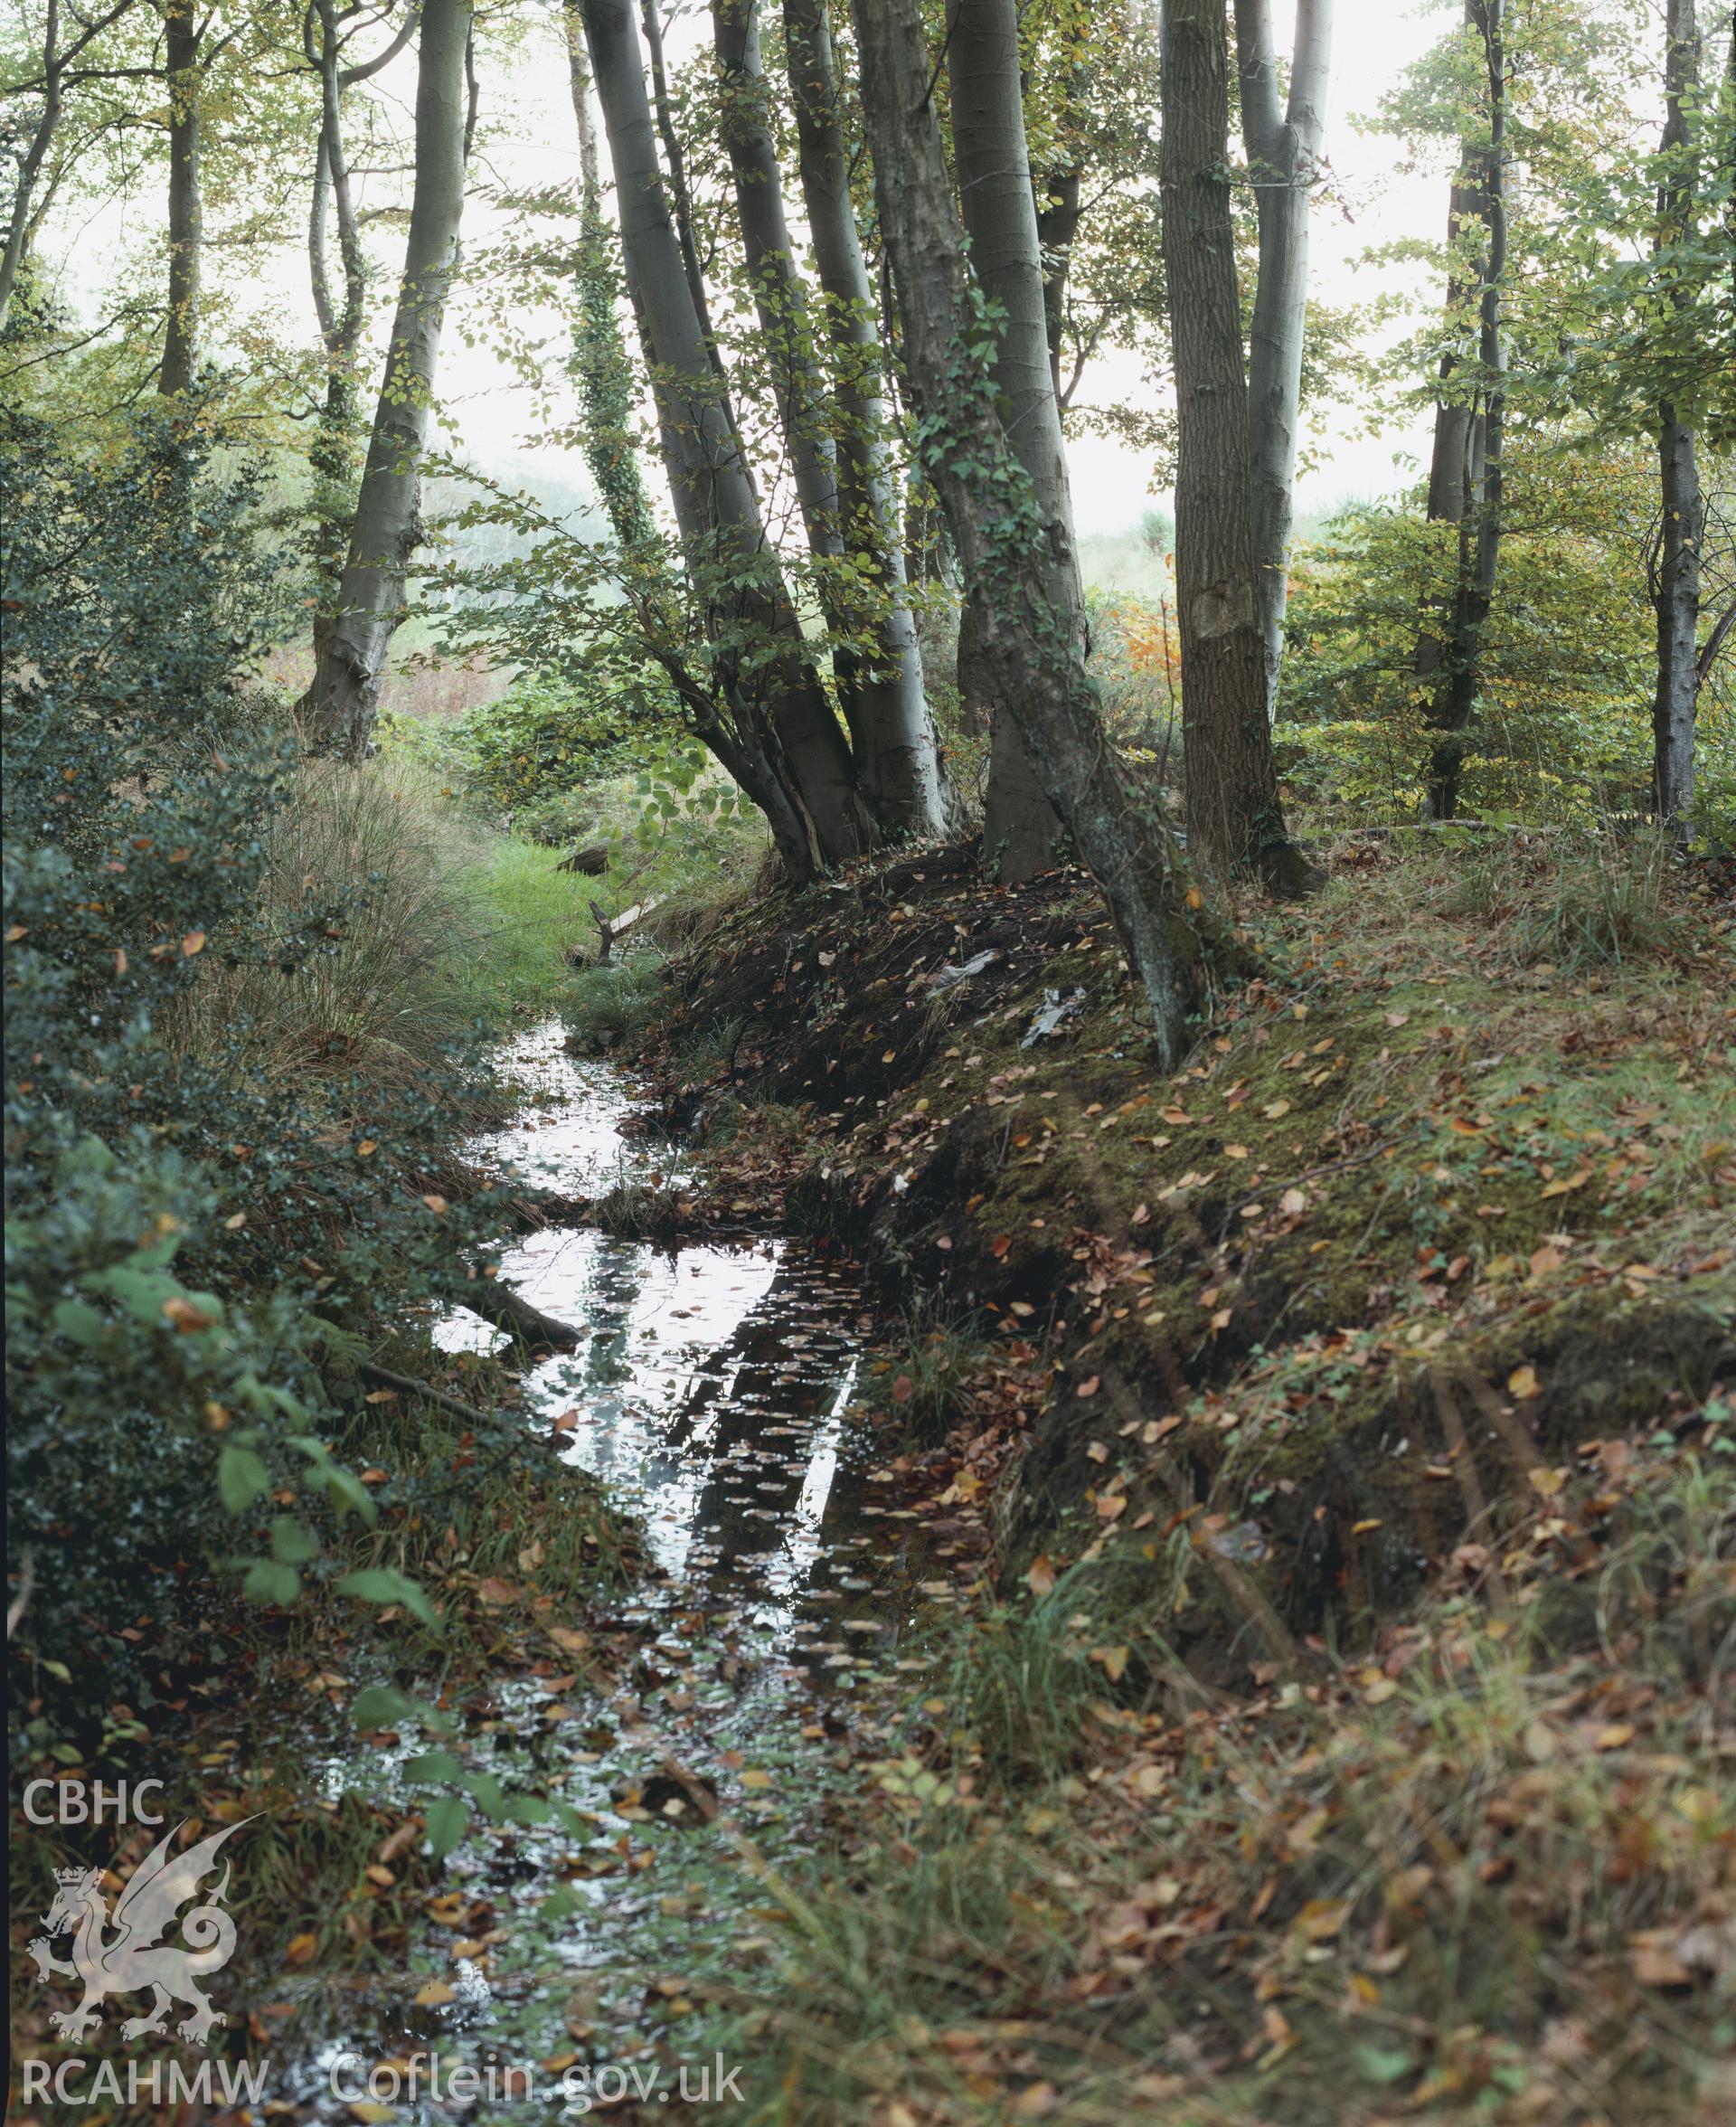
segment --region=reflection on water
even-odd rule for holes
[[[566,1457],[606,1481],[643,1519],[652,1569],[605,1622],[639,1650],[617,1688],[599,1699],[547,1661],[505,1673],[467,1717],[460,1754],[519,1788],[553,1792],[596,1822],[598,1845],[575,1858],[569,1831],[528,1830],[473,1835],[446,1863],[442,1886],[476,1903],[461,1925],[472,1936],[497,1924],[507,1943],[497,1953],[463,1958],[434,1930],[418,1943],[410,1988],[431,1977],[453,1990],[448,2005],[407,2013],[401,1986],[352,2017],[346,2046],[369,2063],[435,2045],[452,2060],[524,2059],[564,2045],[578,1999],[629,2048],[652,2042],[644,2024],[646,1974],[694,1953],[691,1925],[713,1944],[754,1932],[743,1915],[714,1909],[683,1922],[695,1858],[709,1848],[729,1852],[741,1829],[770,1858],[801,1831],[816,1743],[865,1660],[895,1646],[908,1604],[917,1565],[915,1517],[882,1489],[847,1411],[870,1322],[853,1275],[791,1239],[658,1246],[576,1227],[539,1231],[503,1258],[501,1277],[581,1338],[578,1350],[537,1363],[523,1379],[526,1423],[554,1428]],[[567,1056],[556,1027],[524,1038],[504,1058],[533,1099],[514,1126],[472,1149],[568,1196],[594,1196],[621,1181],[674,1178],[671,1150],[631,1130],[632,1094],[614,1069]],[[669,1759],[717,1785],[731,1831],[674,1828],[634,1803],[644,1782]],[[330,2047],[303,2060],[295,2092],[306,2120],[354,2117],[328,2090]],[[438,1332],[447,1347],[495,1349],[506,1340],[469,1315],[456,1314]],[[483,2108],[493,2121],[576,2116],[581,2110],[547,2100]],[[451,2115],[440,2105],[399,2103],[397,2118],[429,2122]],[[758,1893],[742,1874],[729,1895],[750,1905]],[[564,1910],[552,1922],[548,1899],[559,1883]]]

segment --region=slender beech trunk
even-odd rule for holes
[[[165,12],[166,82],[169,102],[168,242],[168,307],[157,390],[166,398],[186,392],[192,386],[197,360],[203,240],[201,29],[197,21],[196,0],[167,0]]]
[[[709,358],[721,379],[724,367],[716,343],[694,229],[694,220],[684,150],[669,91],[658,0],[642,0],[641,19],[649,63],[656,126],[665,166],[667,192],[691,298],[705,337]]]
[[[1186,1016],[1203,978],[1203,926],[1185,915],[1185,882],[1160,814],[1127,780],[1104,733],[1095,691],[1085,668],[1076,594],[1077,571],[1068,514],[1046,509],[1003,423],[1002,376],[981,358],[979,316],[931,98],[932,71],[919,0],[854,0],[864,106],[874,165],[879,218],[895,282],[920,459],[946,510],[964,577],[983,613],[981,655],[1103,896],[1154,1016],[1155,1047],[1162,1068],[1175,1068],[1186,1050]]]
[[[873,607],[856,622],[872,645],[855,677],[860,724],[858,770],[886,829],[921,837],[944,831],[952,808],[932,717],[925,696],[921,659],[906,584],[898,487],[880,381],[884,360],[850,185],[849,161],[826,0],[784,0],[786,58],[797,131],[799,175],[832,352],[837,420],[836,454],[838,509],[854,573],[867,581]]]
[[[628,287],[657,398],[663,445],[692,581],[712,637],[717,689],[734,710],[733,735],[700,726],[702,734],[766,814],[786,865],[801,876],[860,854],[873,841],[873,823],[859,792],[844,736],[809,660],[743,458],[712,345],[687,272],[658,157],[637,34],[628,0],[581,0],[581,19],[610,148]]]
[[[1285,829],[1267,712],[1266,666],[1254,565],[1249,422],[1227,165],[1229,109],[1226,0],[1168,0],[1163,20],[1161,184],[1163,234],[1177,399],[1176,566],[1181,649],[1186,808],[1190,854],[1210,870],[1256,874],[1280,893],[1304,891],[1315,876]]]
[[[1083,629],[1083,601],[1074,556],[1070,495],[1055,380],[1052,370],[1042,251],[1024,126],[1016,0],[949,0],[947,54],[955,158],[971,268],[986,297],[1005,311],[1005,327],[995,356],[995,381],[1008,401],[1007,434],[1047,518],[1064,528],[1071,572],[1070,631]],[[1055,861],[1060,818],[1029,755],[985,645],[988,624],[976,586],[969,588],[960,628],[959,686],[966,706],[990,720],[991,751],[984,830],[985,858],[1005,881],[1023,881]]]
[[[1249,354],[1252,538],[1265,665],[1268,721],[1276,716],[1287,601],[1303,349],[1308,292],[1309,191],[1321,167],[1333,21],[1333,0],[1298,0],[1288,104],[1280,109],[1270,0],[1234,0],[1243,139],[1256,189],[1259,233],[1259,269]]]
[[[1505,0],[1467,0],[1467,14],[1483,42],[1489,124],[1474,194],[1486,233],[1477,291],[1478,381],[1468,422],[1448,426],[1448,442],[1462,436],[1463,467],[1459,483],[1456,581],[1445,643],[1437,651],[1426,635],[1419,649],[1418,668],[1428,687],[1424,715],[1433,736],[1425,787],[1424,817],[1447,820],[1457,814],[1462,770],[1479,697],[1485,633],[1497,577],[1503,508],[1505,345],[1501,307],[1507,253]],[[1450,497],[1452,475],[1442,468],[1443,494]]]
[[[409,562],[425,536],[420,513],[421,461],[429,429],[446,304],[458,265],[467,138],[470,0],[422,0],[415,128],[415,172],[404,268],[376,412],[335,609],[319,646],[314,679],[298,709],[309,741],[358,761],[368,750],[392,639],[403,617]]]
[[[1654,754],[1652,804],[1655,818],[1685,842],[1693,795],[1701,560],[1704,512],[1693,429],[1670,404],[1660,408],[1658,439],[1661,481],[1661,525],[1655,591],[1657,629],[1657,675],[1653,713]],[[1665,119],[1661,147],[1665,160],[1659,188],[1660,251],[1670,242],[1667,228],[1684,229],[1696,208],[1693,101],[1698,84],[1700,47],[1695,0],[1665,0]]]

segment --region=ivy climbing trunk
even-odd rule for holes
[[[985,296],[1005,315],[994,358],[996,384],[1008,402],[1006,432],[1047,519],[1063,529],[1071,580],[1056,579],[1071,607],[1070,631],[1082,629],[1083,604],[1074,555],[1070,495],[1046,308],[1043,255],[1025,131],[1016,0],[953,0],[948,11],[947,53],[955,160],[971,269]],[[1061,820],[1026,747],[986,642],[994,622],[983,609],[983,591],[967,578],[959,642],[959,686],[966,706],[988,722],[991,736],[984,828],[985,860],[1005,881],[1023,881],[1054,862]]]
[[[1657,628],[1657,671],[1653,713],[1654,746],[1653,816],[1685,842],[1693,798],[1694,722],[1698,676],[1697,640],[1701,597],[1701,551],[1705,518],[1694,429],[1674,405],[1660,408],[1658,442],[1661,484],[1661,518],[1654,590]],[[1684,229],[1695,208],[1694,99],[1698,87],[1700,44],[1695,0],[1665,0],[1665,109],[1658,205],[1660,252],[1670,243],[1669,231]]]
[[[1279,893],[1302,893],[1316,876],[1288,837],[1283,817],[1267,710],[1266,665],[1255,577],[1249,420],[1227,162],[1229,110],[1226,0],[1168,0],[1162,21],[1162,230],[1177,401],[1176,568],[1183,696],[1186,814],[1190,854],[1212,872],[1256,875]]]
[[[1156,803],[1132,786],[1108,740],[1085,660],[1076,592],[1077,567],[1068,515],[1046,510],[1004,423],[1001,378],[971,276],[931,97],[932,70],[919,0],[854,0],[864,107],[882,232],[891,261],[916,422],[914,450],[947,515],[964,580],[980,600],[983,664],[1100,891],[1152,1012],[1154,1045],[1161,1067],[1174,1069],[1186,1051],[1187,1016],[1204,981],[1208,912],[1190,918],[1185,877]]]
[[[854,677],[859,724],[858,769],[883,826],[889,831],[923,837],[945,831],[952,808],[932,717],[925,696],[921,657],[910,601],[901,540],[900,499],[881,384],[882,352],[850,184],[849,161],[826,0],[784,0],[786,61],[797,132],[799,176],[829,340],[836,429],[837,506],[857,595],[848,619],[868,648]]]
[[[185,393],[193,385],[197,358],[203,246],[203,129],[200,51],[203,34],[194,0],[168,0],[165,12],[165,64],[169,107],[168,146],[168,272],[167,313],[157,389],[164,397]]]
[[[422,0],[420,29],[413,190],[404,268],[370,442],[336,599],[320,637],[314,678],[297,710],[308,742],[358,761],[368,752],[392,638],[404,616],[408,565],[424,536],[420,510],[421,466],[430,416],[446,304],[458,260],[467,140],[467,55],[471,27],[471,0]]]
[[[693,701],[701,735],[767,816],[786,866],[801,877],[863,853],[874,841],[875,822],[860,792],[845,737],[809,659],[743,456],[711,337],[695,295],[664,183],[636,24],[628,0],[581,0],[580,11],[613,165],[626,277],[657,402],[663,449],[693,589],[707,620],[717,694],[731,708],[733,727],[726,731]]]
[[[1260,267],[1248,348],[1251,534],[1265,668],[1268,722],[1276,716],[1286,615],[1303,352],[1308,291],[1309,192],[1321,170],[1333,21],[1333,0],[1298,0],[1288,102],[1280,108],[1270,0],[1234,0],[1243,141],[1256,189]]]

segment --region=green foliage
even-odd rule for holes
[[[508,810],[532,807],[619,770],[642,755],[647,742],[678,728],[678,712],[670,688],[661,675],[648,668],[634,678],[580,666],[571,675],[527,674],[515,678],[501,699],[473,710],[453,725],[424,735],[422,742],[473,795]]]
[[[1535,819],[1584,821],[1603,811],[1643,808],[1649,770],[1655,628],[1638,555],[1645,531],[1637,468],[1627,460],[1538,454],[1519,459],[1495,597],[1486,630],[1483,689],[1467,761],[1462,803],[1482,817],[1515,810]],[[1373,506],[1353,509],[1331,524],[1320,544],[1300,554],[1289,608],[1278,740],[1297,750],[1287,777],[1307,798],[1349,821],[1414,818],[1428,752],[1414,666],[1422,616],[1451,597],[1456,528],[1426,524],[1410,508]]]
[[[30,1553],[35,1585],[23,1631],[39,1651],[76,1659],[86,1683],[130,1663],[119,1624],[143,1612],[161,1621],[204,1568],[238,1568],[259,1600],[287,1601],[306,1577],[341,1574],[348,1530],[375,1519],[373,1500],[325,1444],[326,1344],[345,1322],[365,1328],[383,1291],[395,1308],[458,1290],[462,1214],[430,1209],[417,1178],[449,1129],[440,1072],[424,1067],[406,1084],[262,1071],[249,986],[297,986],[343,946],[353,907],[311,874],[262,910],[278,810],[293,789],[292,764],[243,680],[261,574],[249,520],[258,484],[248,471],[218,477],[196,428],[142,419],[123,450],[81,461],[47,426],[14,413],[2,436],[6,491],[5,837],[8,1485],[12,1567]],[[163,1037],[192,1013],[212,1037],[189,1049]],[[224,991],[226,1012],[200,1014],[201,990]]]

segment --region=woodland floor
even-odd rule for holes
[[[908,1345],[881,1362],[875,1395],[920,1512],[951,1531],[976,1522],[991,1566],[934,1684],[889,1708],[873,1810],[843,1807],[835,1879],[792,1894],[790,1980],[766,2014],[790,2057],[783,2118],[1354,2122],[1415,2118],[1640,2123],[1736,2119],[1736,866],[1659,874],[1639,857],[1526,837],[1447,849],[1390,837],[1340,845],[1326,894],[1301,912],[1245,912],[1267,973],[1220,1004],[1210,1037],[1174,1080],[1149,1073],[1112,938],[1081,879],[1059,874],[1012,893],[983,889],[958,852],[928,852],[723,925],[689,951],[660,1061],[671,1117],[711,1137],[713,1196],[858,1248],[909,1321]],[[619,1205],[618,1216],[675,1227],[707,1215],[702,1198]]]
[[[693,1952],[636,2010],[647,2045],[750,2060],[755,2122],[1361,2127],[1412,2120],[1669,2127],[1736,2119],[1736,865],[1661,870],[1643,855],[1504,837],[1497,851],[1387,837],[1341,844],[1326,893],[1301,911],[1242,910],[1264,973],[1224,998],[1184,1072],[1153,1075],[1112,938],[1080,875],[987,890],[960,851],[927,850],[801,894],[666,912],[667,978],[646,960],[586,975],[576,1040],[629,1053],[694,1156],[690,1180],[604,1197],[588,1215],[618,1234],[807,1233],[861,1261],[881,1300],[866,1409],[891,1498],[959,1562],[954,1585],[872,1688],[818,1725],[802,1858],[770,1867],[754,1842],[756,1796],[723,1797],[710,1920],[672,1923]],[[250,2046],[283,2043],[298,1967],[401,1974],[432,1924],[472,1958],[502,1934],[502,1914],[451,1892],[405,1807],[318,1799],[321,1754],[346,1749],[351,1648],[341,1619],[305,1609],[265,1623],[227,1616],[156,1652],[219,1820],[269,1806],[269,1865],[250,1866],[242,1933],[285,1996],[251,2012]],[[636,1530],[592,1485],[559,1468],[501,1494],[486,1441],[432,1409],[372,1396],[357,1409],[382,1485],[410,1485],[419,1464],[475,1468],[467,1514],[405,1556],[445,1607],[444,1703],[480,1707],[504,1677],[572,1700],[619,1692],[646,1659],[614,1606],[638,1567]],[[489,1363],[452,1359],[442,1385],[475,1404],[512,1396]],[[646,1813],[629,1794],[617,1867],[631,1875]],[[14,1879],[14,1913],[36,1911],[44,1849]],[[26,1993],[14,2033],[42,2049],[45,2003]],[[301,1754],[267,1746],[297,1706]]]

